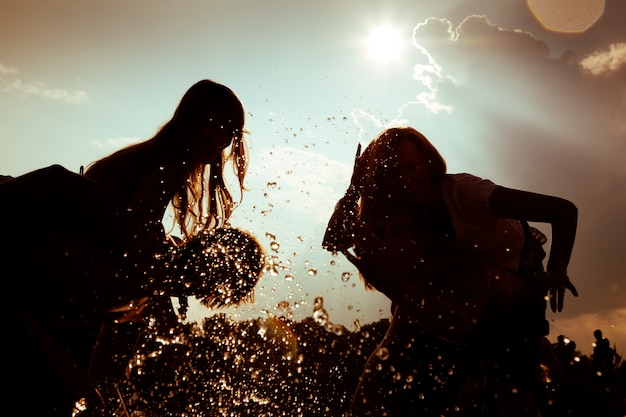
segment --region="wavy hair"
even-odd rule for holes
[[[405,141],[410,141],[414,143],[426,161],[430,182],[434,184],[439,183],[448,170],[444,159],[428,139],[413,127],[395,127],[384,130],[368,145],[363,153],[357,160],[355,166],[355,174],[351,185],[358,197],[358,205],[357,216],[361,221],[370,225],[374,231],[380,222],[384,223],[387,218],[392,217],[399,210],[403,210],[402,206],[395,201],[389,181],[392,174],[393,159],[397,157],[397,149],[399,144]],[[374,288],[361,273],[358,273],[367,290],[373,290]]]
[[[224,178],[224,166],[230,162],[238,182],[240,194],[245,190],[244,180],[248,165],[248,153],[244,135],[248,132],[244,129],[245,115],[241,102],[230,88],[210,80],[201,80],[190,87],[182,98],[171,119],[162,126],[152,138],[144,142],[132,145],[94,163],[88,167],[85,175],[114,185],[123,198],[129,199],[137,184],[128,179],[137,178],[148,169],[160,166],[165,160],[177,160],[184,165],[184,175],[178,179],[178,189],[171,201],[175,222],[186,240],[206,230],[226,224],[236,204]],[[219,128],[227,128],[233,135],[229,153],[224,149],[217,160],[211,164],[193,159],[193,143],[199,129],[211,120],[212,112],[228,113],[227,125]]]
[[[172,200],[172,205],[178,225],[186,237],[195,235],[209,228],[222,226],[227,222],[234,208],[234,199],[224,180],[224,164],[230,161],[239,184],[240,194],[245,189],[244,180],[248,164],[247,148],[244,138],[245,113],[242,104],[232,90],[227,87],[209,80],[203,80],[191,87],[183,97],[170,122],[183,132],[198,128],[198,124],[207,122],[207,106],[209,111],[216,106],[228,109],[231,115],[230,125],[234,128],[230,154],[222,153],[218,161],[208,166],[204,164],[188,165],[184,184]]]
[[[401,142],[408,141],[414,143],[427,162],[427,168],[431,183],[436,184],[443,178],[447,171],[446,162],[439,152],[423,134],[411,127],[393,127],[385,130],[368,145],[363,153],[359,158],[357,163],[360,174],[355,180],[355,187],[360,197],[360,204],[359,217],[364,221],[370,221],[386,212],[393,203],[393,196],[390,192],[390,169],[392,161],[397,155],[396,149]]]

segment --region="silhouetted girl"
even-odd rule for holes
[[[56,165],[3,181],[0,185],[0,209],[6,233],[1,245],[2,271],[7,287],[2,300],[14,345],[15,367],[9,371],[16,400],[36,397],[27,407],[41,406],[39,415],[53,415],[52,407],[62,415],[69,415],[70,399],[90,381],[86,375],[92,348],[102,323],[111,323],[123,314],[142,313],[147,308],[154,314],[170,318],[169,326],[175,326],[168,296],[188,295],[191,287],[200,289],[204,286],[172,278],[169,252],[209,230],[226,224],[236,203],[224,180],[225,163],[231,162],[242,193],[248,160],[244,134],[245,110],[236,95],[225,86],[209,80],[202,80],[193,85],[183,96],[171,119],[150,139],[123,149],[90,165],[82,176]],[[215,297],[214,291],[206,291],[210,300],[220,300],[219,304],[236,304],[249,298],[260,271],[256,270],[250,281],[228,297]],[[162,221],[169,207],[173,211],[173,230],[165,230]],[[181,239],[175,244],[167,235],[176,231]],[[129,352],[111,352],[111,356],[124,355]]]
[[[566,273],[575,235],[577,216],[576,206],[564,199],[505,188],[469,174],[447,174],[444,160],[430,142],[412,127],[386,129],[357,158],[350,188],[338,204],[327,229],[323,244],[329,250],[342,251],[358,268],[366,282],[393,300],[394,314],[388,333],[368,362],[352,404],[352,416],[383,415],[396,416],[452,414],[454,406],[477,407],[478,391],[494,393],[520,383],[522,373],[531,371],[535,358],[526,358],[526,346],[531,356],[546,332],[543,296],[550,291],[552,310],[561,310],[565,288],[577,294]],[[516,415],[502,409],[503,403],[514,410],[536,409],[525,388],[517,385],[514,397],[500,393],[498,406],[505,415]],[[551,223],[553,240],[545,275],[541,262],[545,254],[541,248],[543,235],[528,226],[527,221]],[[517,343],[520,327],[525,333],[519,339],[532,335],[528,345]],[[490,387],[479,384],[486,372]]]

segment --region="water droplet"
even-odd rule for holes
[[[389,350],[385,347],[384,346],[377,349],[376,354],[381,360],[386,360],[389,358],[390,354]]]
[[[321,325],[326,325],[328,322],[328,314],[324,307],[323,302],[323,297],[316,297],[314,301],[314,306],[313,317],[316,322]]]
[[[290,305],[290,304],[288,301],[284,300],[282,301],[281,301],[277,304],[277,308],[284,311],[289,309]]]

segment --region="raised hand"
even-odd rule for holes
[[[575,287],[570,280],[566,272],[548,271],[546,275],[547,279],[547,284],[546,282],[551,309],[554,312],[561,312],[563,307],[566,289],[570,290],[574,296],[578,297],[578,293]]]
[[[361,145],[359,144],[356,152],[354,169],[348,189],[344,195],[337,203],[329,221],[323,238],[322,245],[323,248],[330,251],[344,251],[353,246],[353,240],[354,236],[352,230],[356,218],[359,195],[357,184],[362,174],[359,161],[361,150]]]

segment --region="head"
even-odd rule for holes
[[[361,197],[361,218],[366,221],[370,218],[386,211],[385,207],[397,206],[399,202],[411,205],[424,203],[428,191],[431,186],[439,183],[446,172],[446,163],[435,147],[420,132],[410,127],[398,127],[385,130],[369,144],[358,161],[359,169],[362,173],[356,185]]]
[[[173,266],[176,272],[173,283],[183,282],[184,288],[180,290],[182,296],[195,296],[207,307],[216,308],[237,305],[254,301],[254,289],[263,272],[265,265],[265,254],[262,247],[256,238],[250,233],[237,228],[223,227],[206,231],[181,246],[175,255]]]
[[[243,140],[245,116],[242,104],[232,90],[225,86],[210,80],[201,80],[190,87],[182,98],[169,123],[177,133],[175,141],[184,148],[191,165],[215,164],[223,151],[232,144],[235,145]]]
[[[414,206],[423,204],[431,187],[437,185],[446,173],[446,163],[435,147],[420,132],[410,127],[396,127],[385,130],[369,144],[361,156],[357,159],[350,189],[358,196],[359,201],[358,218],[368,225],[386,244],[403,246],[420,244],[410,232],[416,224],[416,211]],[[338,219],[337,224],[345,224],[344,220]],[[372,287],[365,282],[367,289]]]
[[[221,226],[227,222],[234,206],[233,198],[224,181],[224,167],[226,162],[231,162],[235,174],[238,179],[240,192],[244,190],[244,179],[248,165],[247,149],[244,139],[245,112],[242,104],[232,90],[225,86],[210,80],[201,80],[189,88],[181,100],[172,118],[160,132],[163,139],[170,142],[172,146],[181,150],[183,161],[186,167],[186,175],[179,192],[173,201],[178,224],[187,238],[211,227]]]
[[[601,330],[600,329],[596,329],[593,334],[594,334],[594,336],[597,340],[601,340],[603,338],[603,334]]]

